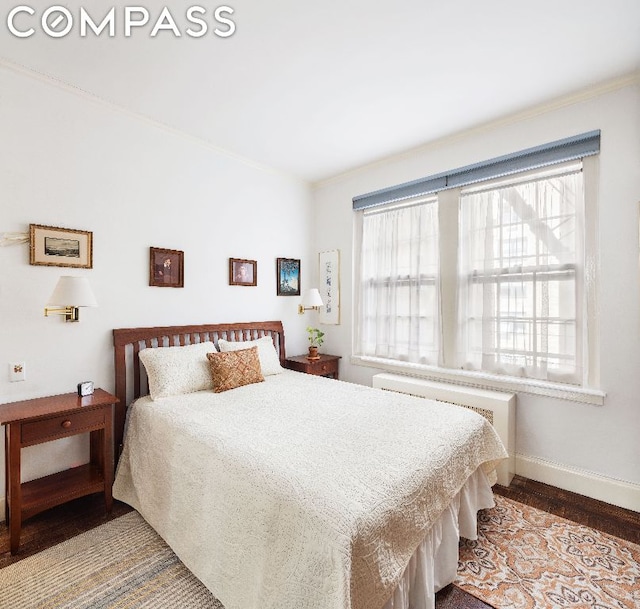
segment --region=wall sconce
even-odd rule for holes
[[[318,289],[314,288],[307,290],[303,298],[302,304],[299,305],[298,310],[299,314],[303,314],[307,310],[314,310],[318,311],[324,304],[321,297]]]
[[[52,294],[48,301],[48,306],[44,308],[45,316],[52,314],[60,314],[65,315],[65,321],[70,322],[75,322],[79,321],[79,307],[97,307],[98,305],[88,280],[84,277],[66,276],[61,276]]]

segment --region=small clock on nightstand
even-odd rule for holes
[[[90,395],[94,393],[94,385],[92,381],[86,381],[78,383],[77,388],[78,396],[82,397]]]

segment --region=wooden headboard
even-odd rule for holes
[[[184,345],[208,341],[214,342],[217,348],[218,340],[241,341],[252,340],[271,335],[282,365],[285,359],[285,339],[282,321],[257,322],[159,327],[113,329],[115,368],[115,384],[116,394],[120,401],[116,407],[115,426],[115,441],[116,455],[119,456],[122,446],[126,413],[126,409],[133,400],[149,392],[144,367],[140,365],[139,355],[140,349]]]

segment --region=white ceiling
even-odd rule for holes
[[[152,22],[126,39],[123,33],[123,7],[137,5],[133,2],[98,3],[73,1],[64,3],[76,17],[82,5],[97,22],[116,5],[116,37],[79,36],[77,27],[65,38],[54,39],[44,34],[36,19],[23,14],[15,20],[18,28],[36,27],[36,35],[21,40],[8,33],[5,19],[11,7],[1,9],[4,25],[0,35],[0,58],[84,90],[111,103],[201,139],[220,149],[316,182],[349,169],[577,91],[640,69],[640,2],[636,0],[538,0],[532,3],[509,0],[398,0],[391,2],[364,0],[232,0],[216,2],[169,0],[155,7],[147,3]],[[175,36],[166,30],[153,39],[148,35],[163,6],[167,5],[183,33],[189,25],[185,20],[186,7],[198,4],[208,9],[208,25],[215,26],[212,11],[222,3],[232,7],[236,31],[230,38]],[[39,14],[55,2],[29,3]]]

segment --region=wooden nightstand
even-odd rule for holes
[[[330,377],[334,379],[339,379],[339,361],[342,356],[320,354],[319,359],[311,360],[304,355],[290,357],[285,360],[284,366],[289,369],[314,375]]]
[[[66,502],[92,493],[103,492],[107,511],[111,511],[114,468],[114,406],[120,400],[102,389],[97,389],[92,395],[80,397],[75,393],[71,393],[4,404],[0,405],[0,423],[5,425],[6,500],[5,517],[10,530],[10,548],[12,555],[18,552],[22,521],[42,511]],[[21,448],[83,433],[90,433],[90,463],[21,484]]]

